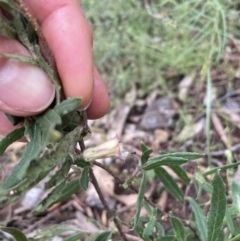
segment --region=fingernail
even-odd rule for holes
[[[85,111],[90,105],[92,101],[92,98],[87,105],[83,107],[80,106],[78,109],[78,111]]]
[[[0,68],[0,109],[10,114],[21,115],[21,116],[38,114],[49,106],[53,100],[55,95],[55,91],[54,88],[45,72],[44,72],[39,68],[33,65],[27,64],[14,59],[8,59]]]

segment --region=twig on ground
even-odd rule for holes
[[[213,157],[215,157],[224,156],[227,149],[225,150],[213,151],[209,154]],[[229,149],[231,152],[235,152],[239,150],[240,150],[240,143],[237,144],[233,146]]]

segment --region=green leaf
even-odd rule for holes
[[[11,132],[4,137],[0,142],[0,155],[3,155],[8,146],[14,142],[18,140],[22,137],[23,137],[25,128],[23,127],[16,129]]]
[[[235,204],[237,208],[238,208],[238,209],[240,213],[240,186],[237,182],[233,180],[231,186],[231,194],[234,206]]]
[[[81,158],[76,158],[74,161],[74,165],[78,165],[76,166],[83,168],[87,167],[91,167],[91,166],[90,162],[88,162]]]
[[[82,171],[79,182],[80,182],[80,186],[81,186],[83,190],[87,190],[89,182],[89,167],[85,167]]]
[[[240,239],[240,234],[238,234],[238,235],[228,240],[229,241],[239,241]]]
[[[198,197],[200,197],[202,189],[204,189],[208,194],[212,194],[212,185],[207,182],[206,181],[204,177],[200,172],[196,172],[194,175],[194,181],[196,181],[198,185],[197,192],[198,190],[197,197],[198,200]]]
[[[180,241],[185,241],[185,233],[184,226],[180,219],[177,218],[173,216],[171,216],[171,222],[173,226],[177,240]]]
[[[73,194],[80,190],[81,187],[79,183],[79,180],[74,180],[72,181],[67,183],[64,187],[61,194],[56,201],[56,203],[63,201],[71,197],[72,195]]]
[[[106,232],[99,234],[99,236],[94,240],[97,241],[109,241],[110,240],[112,236],[112,232]]]
[[[147,163],[143,166],[142,165],[142,169],[146,170],[150,170],[163,165],[171,166],[172,165],[180,165],[185,163],[188,162],[188,159],[180,157],[171,156],[167,157],[163,157],[157,156],[158,157],[149,158]]]
[[[133,228],[131,229],[135,229],[138,223],[139,218],[144,196],[146,184],[147,184],[147,179],[146,172],[143,172],[143,175],[141,180],[141,184],[140,184],[138,196],[136,206],[136,211],[133,221]]]
[[[148,161],[149,157],[152,152],[152,150],[147,147],[142,141],[140,144],[140,146],[142,153],[141,160],[141,164],[143,165]]]
[[[147,212],[148,216],[151,217],[153,216],[153,211],[148,203],[144,200],[143,199],[143,203],[142,203],[144,207]]]
[[[210,209],[208,213],[207,218],[208,241],[215,241],[217,238],[221,230],[226,210],[226,204],[227,206],[226,200],[226,196],[224,183],[218,172],[217,172],[214,177],[212,181],[213,191],[211,200]]]
[[[28,241],[27,237],[19,230],[15,228],[9,227],[0,227],[0,230],[7,233],[11,234],[16,240],[17,241]]]
[[[82,232],[75,234],[68,237],[62,240],[65,241],[78,241],[82,239],[86,234]]]
[[[49,172],[55,168],[58,165],[64,162],[67,156],[75,152],[75,147],[81,132],[81,127],[77,127],[75,130],[69,133],[63,137],[55,147],[50,152],[46,152],[39,158],[32,161],[29,166],[27,170],[23,179],[19,180],[18,184],[12,189],[6,189],[0,186],[0,208],[6,205],[9,203],[14,201],[21,196],[27,191],[47,176]]]
[[[81,99],[79,98],[69,98],[63,101],[59,104],[54,107],[54,111],[56,111],[56,112],[59,116],[63,116],[71,112],[80,106],[81,102]]]
[[[38,215],[45,211],[46,210],[54,204],[56,203],[59,197],[60,196],[65,185],[65,182],[62,182],[51,191],[32,211],[33,216],[34,215]]]
[[[48,111],[39,116],[35,117],[36,123],[38,124],[41,129],[41,133],[42,143],[44,149],[51,140],[51,136],[54,135],[55,128],[56,126],[61,124],[62,122],[61,118],[54,110],[50,109]]]
[[[176,157],[183,158],[189,160],[193,160],[204,157],[206,155],[204,154],[197,153],[191,152],[177,152],[175,153],[171,153],[163,154],[159,155],[159,158],[168,157]]]
[[[187,174],[183,168],[177,165],[171,165],[170,167],[177,175],[183,182],[186,186],[187,185],[190,183],[190,179]]]
[[[46,182],[44,186],[46,190],[53,187],[54,186],[58,184],[58,185],[66,180],[68,174],[72,163],[72,159],[70,155],[69,154],[66,158],[65,162],[62,164],[61,168],[52,175],[50,179]]]
[[[199,205],[195,200],[190,197],[188,197],[188,200],[192,208],[195,218],[196,226],[196,230],[198,234],[199,238],[200,236],[201,241],[206,241],[207,239],[207,228],[206,219],[202,212],[202,211]]]
[[[33,238],[35,240],[36,240],[52,241],[53,238],[63,233],[63,232],[67,232],[72,231],[79,232],[79,230],[78,229],[67,226],[59,225],[55,225],[57,226],[51,226],[44,229],[37,233]]]
[[[184,200],[183,196],[184,197],[182,190],[179,188],[175,180],[169,175],[165,169],[161,167],[158,167],[154,169],[154,170],[157,176],[163,184],[167,191],[168,191],[178,200],[179,200],[182,204]]]
[[[231,168],[235,168],[240,165],[240,162],[235,162],[237,163],[232,163],[218,167],[216,167],[204,172],[202,175],[205,176],[212,174],[220,170],[221,171],[226,170]]]
[[[174,235],[166,235],[168,236],[161,237],[156,240],[157,241],[176,241],[176,239]]]
[[[231,234],[233,235],[237,235],[239,232],[237,228],[235,223],[234,222],[233,218],[231,214],[231,211],[228,207],[226,210],[226,216],[225,214],[226,219],[226,223],[229,229]]]
[[[156,222],[155,225],[157,232],[158,236],[164,236],[165,235],[165,231],[163,226],[158,222]]]
[[[108,241],[110,240],[112,236],[112,232],[105,232],[98,234],[94,234],[88,237],[85,241]]]
[[[23,156],[19,162],[13,169],[10,175],[0,187],[0,191],[2,189],[6,190],[10,189],[19,184],[19,183],[23,178],[26,174],[26,172],[32,160],[33,160],[38,156],[42,149],[41,142],[41,132],[39,127],[36,123],[32,125],[30,136],[31,140],[32,141],[27,144],[26,150]]]
[[[157,219],[153,218],[147,223],[146,229],[145,227],[143,233],[143,238],[150,237],[148,236],[152,235],[154,228],[155,228],[156,220]]]

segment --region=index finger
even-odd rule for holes
[[[59,74],[60,76],[66,97],[78,97],[82,98],[81,108],[86,108],[91,101],[93,90],[93,71],[92,48],[92,33],[79,4],[77,0],[26,0],[26,2],[34,16],[36,17],[40,25],[42,31],[54,56]]]

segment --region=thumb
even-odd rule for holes
[[[53,85],[50,82],[47,75],[39,68],[33,65],[26,63],[21,62],[15,59],[8,59],[0,55],[0,111],[10,114],[20,116],[26,116],[38,114],[49,106],[54,98],[55,93]],[[6,38],[0,35],[0,52],[5,53],[11,53],[23,55],[28,56],[30,55],[24,46],[15,40]]]

